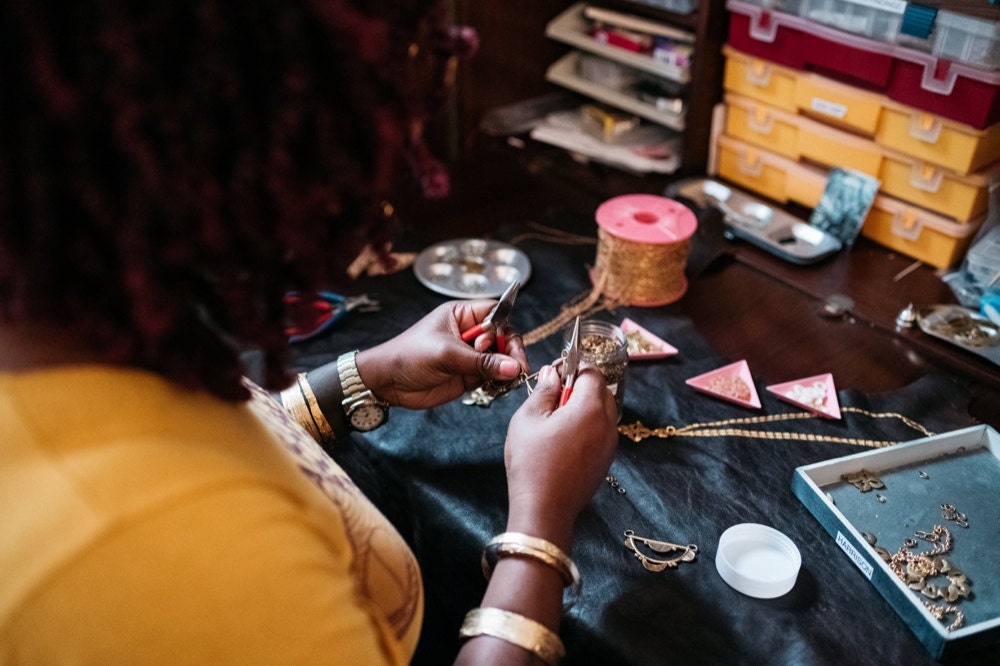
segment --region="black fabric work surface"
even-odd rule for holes
[[[839,443],[716,437],[650,439],[637,443],[622,438],[610,472],[627,492],[621,494],[605,482],[577,523],[573,556],[584,579],[583,595],[565,615],[560,630],[568,652],[563,663],[804,664],[933,664],[933,658],[790,490],[795,467],[868,450]],[[459,646],[457,632],[466,611],[477,606],[486,585],[479,563],[484,542],[505,528],[506,501],[503,449],[507,423],[526,395],[522,388],[483,408],[455,402],[423,412],[393,409],[388,424],[366,436],[355,434],[331,453],[408,540],[422,566],[426,595],[424,629],[415,664],[450,664]],[[628,369],[623,424],[640,420],[650,428],[801,411],[766,392],[764,385],[794,378],[754,377],[764,408],[752,411],[693,391],[683,380],[740,359],[717,356],[685,316],[683,300],[658,308],[623,308],[596,316],[617,323],[627,316],[681,350],[668,359],[632,363]],[[327,335],[299,346],[298,364],[303,370],[334,360],[340,352],[375,345],[407,327],[447,298],[426,289],[408,269],[393,275],[361,279],[359,287],[381,300],[380,314],[352,313]],[[788,595],[768,601],[744,596],[727,585],[716,572],[714,560],[719,537],[726,528],[745,521],[770,525],[788,535],[801,551],[803,564],[795,587]],[[533,275],[521,290],[510,322],[524,333],[554,318],[564,304],[590,289],[587,267],[594,262],[595,245],[561,245],[534,238],[517,243],[532,261]],[[964,389],[945,377],[926,377],[902,390],[869,396],[838,385],[840,405],[907,415],[935,433],[974,425],[965,410],[969,397]],[[896,441],[916,440],[922,435],[893,418],[875,420],[851,412],[838,421],[817,418],[752,426],[761,429]],[[658,573],[645,570],[623,543],[625,529],[650,538],[700,547],[696,560]],[[556,334],[527,348],[533,369],[558,357],[562,337]],[[590,220],[561,220],[581,233],[596,233]],[[962,663],[987,663],[986,649],[963,656]],[[709,260],[694,246],[688,270]],[[510,228],[496,238],[505,241],[524,229]],[[836,368],[816,368],[816,375]]]

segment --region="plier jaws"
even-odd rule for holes
[[[494,330],[498,353],[506,353],[506,345],[505,330],[507,321],[511,312],[520,287],[520,282],[515,280],[505,290],[497,303],[487,315],[482,322],[463,332],[460,338],[465,342],[472,342],[481,335]]]
[[[572,393],[579,370],[581,359],[580,332],[580,317],[578,316],[575,321],[573,330],[568,347],[565,353],[562,371],[563,377],[563,386],[557,407],[562,407],[567,403]]]

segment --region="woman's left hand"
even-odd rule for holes
[[[529,367],[521,338],[508,329],[504,331],[506,338],[506,354],[486,351],[495,345],[495,332],[491,331],[475,339],[474,346],[461,340],[462,333],[483,321],[497,301],[478,301],[452,301],[441,305],[404,332],[380,345],[360,352],[357,356],[358,371],[367,387],[377,396],[390,404],[412,409],[429,408],[449,402],[489,380],[504,382],[514,380],[523,372],[529,372]]]

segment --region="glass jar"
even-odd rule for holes
[[[615,397],[619,422],[622,418],[625,387],[626,370],[628,363],[627,339],[621,328],[611,323],[593,319],[580,321],[581,367],[594,366],[604,374],[609,389]],[[564,349],[568,349],[573,327],[571,326],[566,329],[564,337]]]

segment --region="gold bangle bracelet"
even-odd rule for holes
[[[318,442],[321,441],[319,430],[313,419],[305,402],[300,386],[296,383],[295,385],[284,390],[280,393],[281,404],[294,420],[306,430],[310,436]]]
[[[546,540],[517,532],[507,532],[496,536],[489,541],[482,554],[481,563],[485,578],[490,579],[494,563],[503,556],[516,556],[533,558],[555,569],[562,577],[566,586],[573,585],[575,594],[579,594],[582,588],[582,581],[577,567],[571,558],[555,545]]]
[[[498,608],[485,607],[471,610],[466,616],[459,633],[460,638],[471,638],[482,635],[488,635],[518,646],[531,652],[547,664],[557,665],[565,653],[563,643],[557,634],[536,621],[518,614]]]
[[[332,444],[336,439],[332,427],[319,406],[315,395],[307,378],[307,374],[303,372],[297,375],[297,382],[305,399],[306,404],[310,414],[319,432],[322,442]]]

